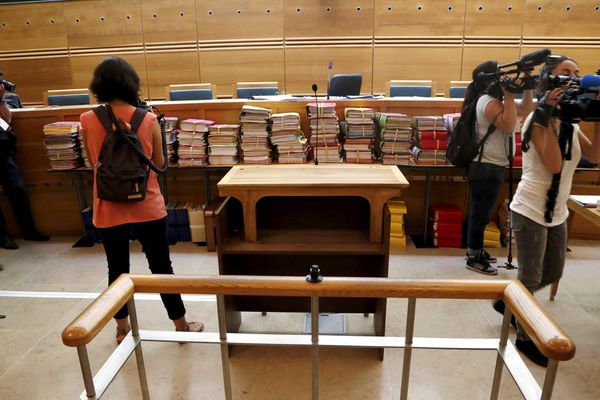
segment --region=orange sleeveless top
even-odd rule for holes
[[[139,202],[124,203],[105,201],[97,198],[96,189],[96,172],[94,167],[93,208],[93,223],[98,228],[106,228],[129,223],[152,221],[163,218],[167,215],[164,200],[159,187],[156,173],[150,170],[148,178],[147,191],[145,199]],[[89,152],[88,156],[93,166],[97,164],[99,153],[106,134],[104,127],[93,111],[87,111],[80,116],[81,126],[84,132],[84,138]],[[152,128],[157,122],[156,116],[149,112],[144,118],[137,132],[145,154],[150,158],[153,152]],[[135,110],[134,106],[118,106],[112,108],[117,118],[129,122]]]

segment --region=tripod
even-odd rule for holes
[[[507,269],[508,270],[516,269],[517,268],[512,262],[513,257],[512,254],[512,225],[510,219],[510,204],[513,198],[513,174],[514,152],[513,139],[514,141],[514,134],[515,133],[511,132],[508,137],[508,148],[507,155],[509,163],[509,206],[508,210],[509,218],[509,224],[508,249],[507,262],[503,265],[498,265],[498,267]]]

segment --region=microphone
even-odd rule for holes
[[[600,88],[600,75],[588,74],[582,77],[580,81],[580,85],[583,89],[587,89]]]
[[[328,68],[329,72],[328,70],[327,87],[327,98],[329,101],[330,89],[330,78],[333,64],[332,61],[329,61]]]
[[[546,48],[546,49],[539,50],[522,56],[519,60],[506,64],[500,65],[499,68],[504,68],[513,66],[517,66],[520,71],[529,70],[536,66],[541,64],[545,62],[548,56],[551,55],[551,50]]]
[[[314,155],[315,165],[318,165],[318,145],[319,123],[319,110],[317,92],[318,88],[317,84],[312,84],[312,89],[314,93],[315,97],[316,113],[316,139],[314,149]]]

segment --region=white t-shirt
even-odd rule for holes
[[[506,166],[509,164],[507,154],[507,144],[508,138],[501,129],[496,128],[487,138],[483,147],[483,156],[482,154],[481,162],[489,163],[501,166]],[[489,103],[493,101],[498,101],[497,99],[486,94],[479,98],[476,106],[477,126],[477,137],[480,141],[486,134],[491,122],[486,119],[484,112]],[[478,154],[473,161],[479,161],[479,156]],[[514,136],[513,138],[513,150],[514,148]]]
[[[547,193],[552,181],[553,174],[545,168],[533,142],[530,142],[530,149],[523,156],[522,176],[509,208],[543,226],[550,227],[559,225],[566,221],[568,214],[567,200],[571,190],[573,176],[582,154],[579,139],[580,129],[578,124],[573,124],[573,140],[571,152],[571,160],[564,160],[563,163],[558,194],[553,218],[551,223],[547,223],[543,217],[546,210]],[[527,118],[523,126],[524,133],[531,122],[533,112]],[[558,133],[561,122],[554,118],[553,122]]]

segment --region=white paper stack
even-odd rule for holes
[[[379,128],[380,136],[382,141],[381,148],[381,156],[383,165],[407,165],[412,163],[412,159],[411,148],[413,144],[412,117],[399,113],[376,113],[375,119]]]
[[[240,114],[241,138],[242,159],[245,164],[270,164],[272,159],[269,138],[269,127],[271,115],[271,110],[266,108],[244,105]]]
[[[275,147],[277,151],[279,163],[286,164],[299,164],[307,162],[309,146],[300,126],[300,114],[291,112],[289,113],[272,114],[271,119],[272,123],[271,128],[271,142]]]
[[[314,102],[307,104],[307,108],[310,126],[310,144],[313,149],[313,157],[317,157],[319,163],[339,163],[343,162],[338,136],[339,136],[339,128],[338,119],[335,110],[336,103],[332,102],[319,102],[318,105]]]
[[[78,134],[80,123],[73,121],[60,121],[44,125],[43,131],[44,135],[44,142],[49,162],[50,169],[55,170],[68,170],[80,167],[83,163],[82,159],[81,146]]]
[[[209,131],[209,127],[214,124],[215,121],[198,119],[186,119],[181,121],[178,136],[179,147],[178,148],[178,154],[179,158],[178,163],[180,167],[194,167],[207,165],[208,161],[207,145],[206,136]]]
[[[376,157],[373,152],[374,148],[375,132],[375,125],[373,121],[374,115],[373,109],[369,108],[356,108],[352,107],[344,109],[345,122],[342,128],[344,135],[343,149],[345,156],[345,162],[350,163],[374,163]]]
[[[208,144],[209,164],[214,165],[232,165],[237,164],[239,160],[238,156],[239,134],[240,125],[234,124],[216,124],[209,127]]]

